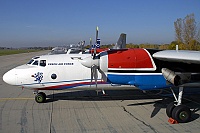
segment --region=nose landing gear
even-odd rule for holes
[[[33,92],[36,94],[35,97],[35,101],[38,103],[44,103],[46,100],[46,94],[43,92],[39,92],[39,93],[35,91]]]

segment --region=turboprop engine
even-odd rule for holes
[[[142,71],[152,71],[156,70],[156,67],[154,62],[149,52],[144,49],[120,49],[116,50],[110,50],[102,52],[99,55],[95,56],[88,57],[84,59],[80,60],[81,64],[86,67],[91,68],[91,79],[96,79],[97,71],[98,70],[102,75],[102,79],[105,81],[109,80],[107,78],[105,73],[109,72],[122,73],[129,71],[129,72]]]
[[[162,68],[162,70],[161,70],[164,77],[167,81],[176,86],[183,85],[181,84],[188,83],[191,79],[191,74],[187,74],[181,73],[178,74],[173,71],[166,68]]]

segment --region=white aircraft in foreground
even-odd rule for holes
[[[94,53],[92,56],[89,54],[68,54],[46,55],[34,57],[26,64],[17,67],[4,74],[3,79],[5,82],[12,85],[21,86],[25,88],[33,89],[36,93],[35,100],[39,103],[45,102],[47,96],[42,92],[37,92],[40,90],[50,90],[77,89],[90,89],[90,85],[93,84],[94,86],[98,84],[103,85],[108,85],[108,88],[112,87],[114,89],[111,84],[124,85],[135,87],[142,90],[151,90],[179,87],[178,99],[171,88],[176,101],[169,104],[166,110],[168,116],[179,122],[186,122],[190,120],[191,114],[190,108],[182,104],[183,89],[185,86],[200,87],[200,52],[196,51],[167,50],[150,50],[137,48],[139,49],[114,49],[103,51],[98,54]],[[94,80],[96,82],[90,82]],[[95,86],[93,89],[97,89]]]
[[[36,94],[35,98],[36,102],[40,103],[45,102],[46,98],[46,94],[42,92],[39,92],[39,90],[58,90],[69,89],[69,88],[73,89],[84,90],[84,89],[89,90],[100,90],[96,87],[97,83],[100,84],[98,88],[103,88],[102,91],[105,95],[104,89],[115,89],[117,85],[110,84],[102,80],[100,72],[97,76],[97,71],[95,74],[91,72],[91,69],[86,67],[81,64],[81,60],[87,57],[91,57],[91,54],[89,52],[86,54],[50,54],[39,56],[34,57],[26,64],[17,67],[12,69],[3,75],[3,80],[7,83],[11,85],[22,86],[22,88],[33,89],[35,94]],[[120,45],[117,47],[125,47],[126,41],[126,34],[122,33],[116,45]],[[109,49],[103,49],[99,48],[95,49],[96,53]],[[92,80],[95,76],[95,81]],[[98,39],[98,33],[96,38]],[[90,50],[91,52],[95,50]],[[121,88],[118,84],[117,86]]]

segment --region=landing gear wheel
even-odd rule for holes
[[[177,106],[173,109],[172,114],[172,118],[176,120],[180,123],[183,123],[188,122],[191,116],[191,112],[189,108],[183,105],[178,105],[180,106]]]
[[[38,103],[44,103],[46,100],[46,94],[42,92],[38,93],[35,97],[35,101]]]
[[[46,100],[46,94],[44,92],[40,92],[40,94],[42,94],[45,100],[44,103]]]
[[[168,117],[172,117],[172,112],[175,107],[174,103],[175,105],[175,102],[171,102],[167,107],[166,109],[166,113]]]

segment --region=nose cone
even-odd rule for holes
[[[7,83],[8,84],[12,85],[16,85],[16,76],[15,69],[13,69],[7,72],[3,75],[3,81]]]
[[[90,68],[94,65],[99,66],[99,59],[92,59],[91,57],[87,57],[87,58],[80,60],[81,64],[86,67]]]

